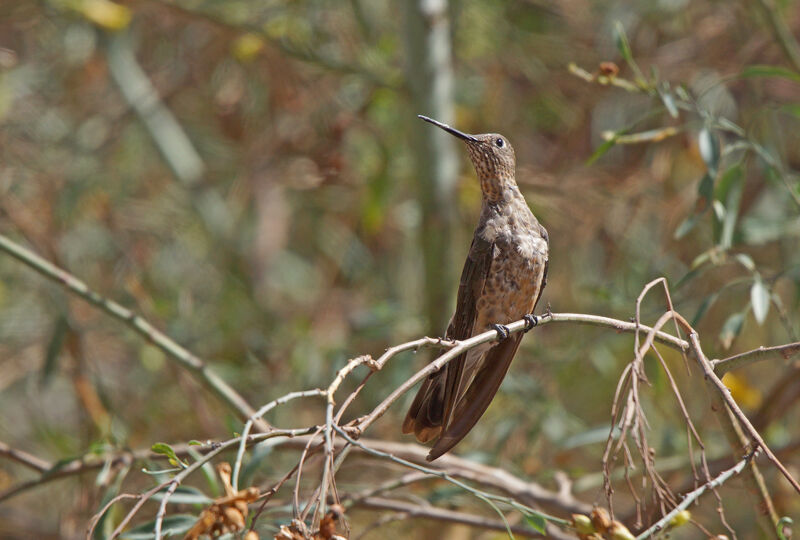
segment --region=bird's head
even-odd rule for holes
[[[515,172],[515,156],[514,149],[504,136],[494,133],[473,135],[462,132],[442,123],[425,116],[419,115],[419,118],[435,125],[464,141],[467,146],[470,158],[479,178],[484,195],[490,200],[502,197],[505,189],[516,185],[514,180]]]

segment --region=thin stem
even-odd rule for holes
[[[777,457],[769,448],[763,439],[746,416],[741,410],[731,396],[729,390],[714,372],[711,364],[703,352],[700,344],[698,334],[694,332],[689,335],[695,355],[706,378],[716,387],[725,403],[742,425],[749,437],[761,447],[767,456],[779,470],[796,491],[800,494],[800,485]]]
[[[740,473],[749,462],[753,459],[755,452],[751,452],[735,465],[722,473],[712,480],[707,482],[686,495],[681,502],[677,506],[649,528],[636,537],[637,540],[643,540],[664,529],[676,515],[687,508],[706,491],[720,486],[733,476]]]
[[[723,359],[716,359],[710,361],[715,373],[720,377],[730,371],[770,357],[775,357],[787,360],[800,351],[800,342],[797,342],[788,344],[770,347],[761,347]]]
[[[223,402],[244,419],[251,417],[255,412],[251,405],[235,390],[222,379],[201,359],[180,345],[143,318],[132,311],[92,290],[78,278],[4,236],[0,233],[0,249],[52,281],[59,284],[69,292],[79,297],[120,321],[158,348],[179,365],[192,373]],[[268,430],[270,425],[260,420],[255,423],[262,432]]]

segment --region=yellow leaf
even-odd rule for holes
[[[132,16],[129,8],[115,3],[108,0],[84,0],[79,6],[79,11],[89,20],[93,23],[105,29],[115,31],[126,28],[130,22]]]
[[[759,407],[762,402],[762,394],[758,389],[750,385],[747,379],[732,372],[728,372],[723,376],[722,380],[726,387],[729,389],[734,400],[744,408],[753,409]]]
[[[264,49],[264,41],[259,35],[252,33],[247,33],[236,39],[232,47],[232,52],[235,58],[242,62],[246,62],[251,60],[259,54]]]

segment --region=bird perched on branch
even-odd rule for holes
[[[504,324],[525,318],[529,330],[538,322],[532,312],[545,286],[548,260],[548,234],[530,210],[515,181],[515,153],[507,139],[499,134],[469,135],[425,116],[418,117],[433,124],[464,141],[480,182],[482,197],[481,213],[461,276],[456,308],[445,335],[448,339],[463,340],[491,329],[498,330],[498,342],[480,345],[459,356],[424,381],[407,414],[402,427],[404,433],[414,433],[419,441],[424,443],[437,439],[427,458],[431,461],[446,453],[465,437],[488,407],[499,387],[519,346],[522,333],[511,336]]]

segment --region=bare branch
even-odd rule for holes
[[[38,472],[43,473],[53,468],[52,464],[38,457],[21,450],[14,449],[0,440],[0,455],[8,457],[12,460]]]
[[[720,377],[730,371],[753,363],[771,358],[776,358],[785,360],[789,359],[800,351],[800,342],[797,342],[788,344],[770,347],[762,347],[726,358],[722,359],[709,360],[715,372]]]
[[[689,336],[690,341],[696,357],[705,376],[708,381],[715,386],[725,403],[745,429],[749,437],[761,447],[767,456],[785,477],[796,491],[800,494],[800,485],[797,481],[768,447],[761,436],[738,406],[735,401],[731,396],[729,390],[714,372],[710,362],[706,357],[702,350],[697,332],[692,332]]]
[[[404,514],[403,519],[413,518],[430,519],[446,522],[464,524],[473,527],[506,532],[507,528],[505,524],[500,521],[470,514],[432,506],[423,506],[401,501],[377,497],[368,497],[351,503],[357,507],[381,510],[390,510]],[[528,538],[543,538],[544,536],[534,530],[517,526],[511,526],[510,530],[516,536]]]
[[[752,452],[739,461],[736,465],[722,473],[717,477],[684,496],[683,500],[677,506],[649,528],[637,536],[637,540],[642,540],[651,537],[656,533],[664,529],[677,514],[688,507],[706,491],[720,486],[729,479],[735,475],[740,473],[753,458],[756,452]]]
[[[247,401],[221,378],[201,359],[177,343],[140,316],[112,300],[106,298],[91,289],[81,280],[4,236],[0,233],[0,249],[52,281],[62,286],[68,291],[100,309],[112,317],[117,319],[164,352],[168,357],[193,374],[222,401],[238,414],[241,418],[246,419],[254,415],[255,411]],[[255,423],[260,431],[267,431],[271,426],[260,420]]]

